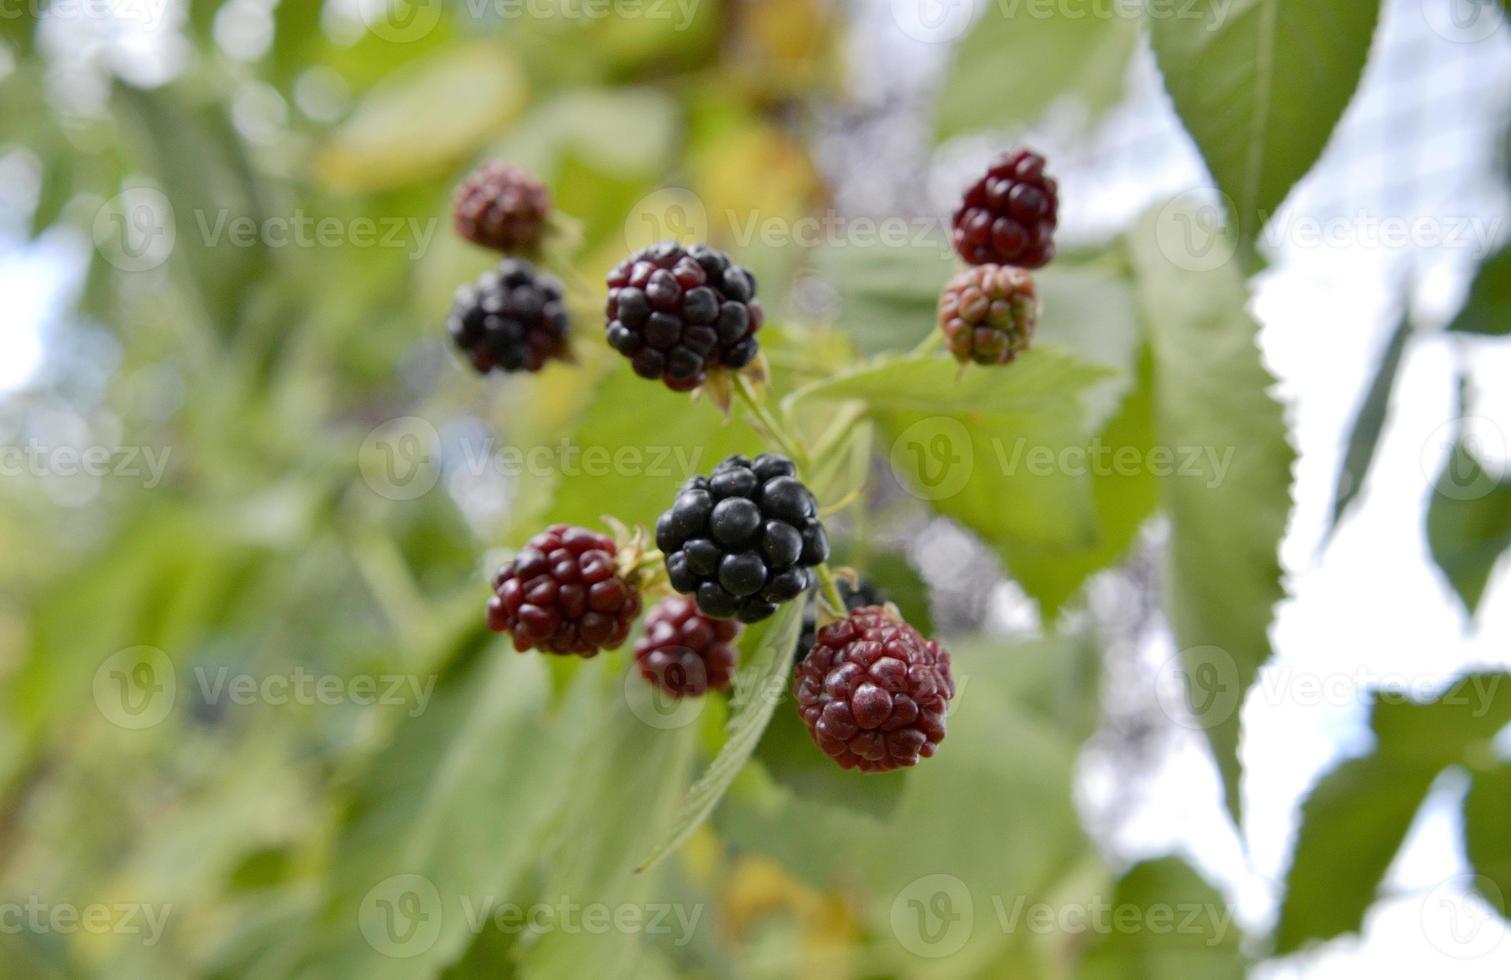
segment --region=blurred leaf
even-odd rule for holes
[[[913,224],[908,222],[905,243],[841,243],[827,244],[813,250],[814,273],[833,288],[838,305],[837,325],[851,335],[860,351],[868,354],[911,348],[937,328],[936,317],[940,289],[957,270],[955,255],[948,242],[936,234],[920,239]]]
[[[835,806],[879,819],[889,818],[899,804],[907,779],[907,772],[871,773],[842,769],[816,747],[794,705],[784,702],[776,712],[761,739],[755,755],[776,783],[787,788],[797,797],[807,801]]]
[[[1485,259],[1479,268],[1465,304],[1447,329],[1455,332],[1488,335],[1504,335],[1511,331],[1511,246],[1503,246],[1497,253]]]
[[[640,870],[648,869],[682,844],[709,816],[755,749],[780,700],[784,699],[803,611],[802,603],[788,602],[760,628],[750,630],[742,649],[741,663],[736,676],[726,743],[689,791],[676,818],[640,864]]]
[[[1069,95],[1077,99],[1093,117],[1117,102],[1122,93],[1127,64],[1140,34],[1138,20],[1125,16],[1096,16],[1083,11],[1081,16],[1048,16],[1018,5],[991,4],[956,50],[936,105],[936,131],[941,140],[969,130],[1002,129],[1032,124],[1056,99]]]
[[[513,130],[490,153],[545,175],[553,172],[562,153],[571,152],[588,165],[616,174],[657,175],[669,165],[677,134],[678,106],[668,95],[655,89],[630,87],[580,90],[558,94],[534,106]]]
[[[365,94],[350,117],[332,135],[313,160],[314,171],[324,183],[341,190],[371,190],[391,187],[442,174],[499,132],[519,114],[528,101],[528,82],[506,48],[483,41],[432,55],[399,68]]]
[[[863,566],[859,570],[862,577],[877,586],[903,614],[906,621],[927,637],[934,634],[927,583],[906,556],[896,552],[886,551],[867,555]]]
[[[1271,656],[1268,633],[1274,606],[1284,596],[1277,550],[1290,514],[1290,470],[1294,460],[1281,407],[1267,392],[1274,380],[1262,364],[1256,342],[1257,326],[1245,311],[1248,290],[1233,262],[1200,273],[1180,267],[1158,246],[1153,215],[1144,218],[1129,241],[1140,301],[1153,353],[1156,445],[1169,448],[1194,465],[1174,469],[1161,479],[1161,497],[1171,524],[1168,601],[1175,640],[1193,676],[1213,676],[1224,691],[1236,686],[1233,697],[1214,699],[1222,715],[1198,712],[1222,774],[1228,811],[1240,820],[1239,704],[1261,665]]]
[[[1364,917],[1432,782],[1445,765],[1472,763],[1485,754],[1490,739],[1511,721],[1511,674],[1467,674],[1429,701],[1417,702],[1394,692],[1377,691],[1370,721],[1377,745],[1371,756],[1347,760],[1322,778],[1306,800],[1275,937],[1276,952],[1285,955],[1311,942],[1359,930]]]
[[[324,3],[295,0],[279,0],[273,12],[274,35],[271,49],[270,66],[273,76],[281,80],[290,79],[310,65],[309,53],[312,46],[322,42],[325,37],[320,24]]]
[[[1463,806],[1466,853],[1473,871],[1481,880],[1476,880],[1476,886],[1484,898],[1503,918],[1511,920],[1511,835],[1506,834],[1506,820],[1511,811],[1511,764],[1503,763],[1493,768],[1475,772]]]
[[[1123,919],[1129,909],[1138,911],[1137,928],[1125,929],[1113,925],[1095,931],[1077,975],[1086,980],[1240,980],[1247,974],[1239,945],[1242,933],[1233,921],[1234,908],[1190,866],[1177,857],[1140,862],[1129,870],[1117,884],[1111,900],[1112,924]]]
[[[1183,122],[1195,140],[1219,189],[1229,198],[1241,244],[1254,239],[1282,203],[1292,185],[1307,173],[1324,149],[1362,74],[1381,5],[1365,0],[1200,0],[1176,15],[1147,17],[1153,48],[1167,89]]]
[[[1474,616],[1497,560],[1511,543],[1511,481],[1497,480],[1486,472],[1462,438],[1455,445],[1435,485],[1426,518],[1428,544],[1433,560],[1442,571],[1469,615]]]
[[[667,718],[658,712],[650,686],[643,683],[633,665],[625,668],[614,660],[604,661],[616,689],[601,727],[584,740],[580,757],[572,767],[575,787],[559,826],[551,869],[542,892],[542,901],[606,906],[612,912],[630,906],[644,908],[657,874],[636,874],[635,861],[653,846],[661,830],[674,815],[688,784],[700,730],[696,724],[662,727],[648,720]],[[521,959],[522,974],[531,977],[636,977],[643,938],[634,931],[611,927],[599,934],[587,930],[551,929]]]
[[[360,782],[334,858],[325,947],[306,967],[304,975],[372,978],[380,976],[411,977],[436,970],[461,957],[470,940],[469,926],[488,897],[505,894],[536,857],[543,835],[551,828],[572,776],[566,760],[594,699],[586,684],[577,687],[555,721],[547,716],[548,685],[541,659],[507,653],[493,645],[439,691],[426,710],[403,725]],[[385,927],[384,902],[398,910]]]
[[[1337,477],[1329,531],[1336,528],[1342,516],[1360,491],[1373,459],[1385,421],[1390,397],[1412,329],[1409,317],[1403,316],[1380,359],[1374,377],[1354,419],[1341,469]]]

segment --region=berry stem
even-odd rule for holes
[[[836,619],[842,618],[847,614],[846,605],[838,590],[837,581],[827,563],[822,563],[815,567],[815,572],[819,580],[823,601],[820,605],[829,607],[832,616],[825,617],[821,608],[820,626]]]
[[[793,460],[799,470],[805,471],[812,465],[808,453],[799,439],[788,433],[785,429],[767,409],[746,376],[737,372],[734,376],[736,394],[747,407],[770,439]]]
[[[929,353],[941,346],[944,338],[943,331],[937,328],[930,329],[926,336],[912,349],[909,355],[915,357]]]

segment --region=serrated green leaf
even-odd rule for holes
[[[1432,699],[1419,702],[1397,692],[1381,691],[1375,693],[1371,709],[1370,722],[1378,743],[1377,751],[1400,763],[1435,769],[1449,765],[1470,762],[1477,746],[1490,740],[1511,721],[1511,675],[1499,672],[1469,673],[1459,678]]]
[[[1409,317],[1403,317],[1391,337],[1353,422],[1342,466],[1337,477],[1329,531],[1335,529],[1344,513],[1360,491],[1371,464],[1385,421],[1390,397],[1412,329]]]
[[[1234,908],[1190,866],[1178,858],[1168,857],[1136,864],[1118,881],[1111,900],[1112,914],[1126,921],[1132,910],[1137,912],[1138,928],[1124,929],[1112,924],[1095,931],[1076,976],[1090,980],[1239,980],[1247,974],[1239,945],[1243,933],[1233,921]]]
[[[942,139],[972,130],[1021,126],[1033,122],[1058,98],[1070,96],[1086,109],[1090,119],[1117,102],[1123,91],[1124,75],[1139,34],[1137,20],[1132,17],[1044,15],[1021,5],[991,4],[956,50],[937,101],[936,134]]]
[[[1219,187],[1232,204],[1240,241],[1252,240],[1320,155],[1360,80],[1381,6],[1371,0],[1199,0],[1173,16],[1147,17],[1152,44],[1166,87],[1186,128],[1192,135]]]
[[[1482,262],[1477,272],[1466,302],[1447,329],[1454,332],[1500,336],[1511,332],[1511,246],[1506,246]]]
[[[1200,453],[1193,469],[1176,469],[1161,478],[1161,497],[1171,525],[1168,602],[1176,643],[1189,657],[1193,672],[1217,656],[1222,685],[1237,685],[1239,694],[1222,717],[1201,717],[1223,778],[1228,809],[1236,821],[1240,817],[1238,741],[1241,697],[1271,653],[1267,634],[1274,606],[1284,596],[1277,550],[1290,514],[1290,471],[1294,458],[1280,405],[1268,394],[1274,379],[1262,365],[1256,343],[1257,326],[1245,311],[1247,285],[1232,262],[1201,273],[1180,267],[1158,246],[1153,215],[1141,221],[1129,244],[1153,356],[1156,445]]]
[[[1475,772],[1463,806],[1465,850],[1472,869],[1477,877],[1476,886],[1480,894],[1503,918],[1511,920],[1511,835],[1507,834],[1506,821],[1511,812],[1511,764],[1502,764],[1490,769]]]
[[[751,756],[779,703],[783,702],[803,613],[802,603],[789,602],[758,631],[751,631],[751,641],[745,645],[736,679],[726,743],[688,793],[678,813],[639,865],[641,872],[652,867],[678,847],[705,821]]]
[[[1493,570],[1501,555],[1511,544],[1511,481],[1497,480],[1488,474],[1468,446],[1462,440],[1456,443],[1436,483],[1426,517],[1428,545],[1433,559],[1471,616],[1475,613]]]

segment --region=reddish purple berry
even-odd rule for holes
[[[962,363],[973,362],[986,366],[1009,363],[1028,347],[1037,319],[1038,303],[1033,273],[1020,267],[985,264],[970,268],[956,275],[942,291],[938,315],[940,329],[944,332],[950,352]]]
[[[487,163],[468,176],[457,188],[453,202],[454,224],[458,234],[474,243],[503,252],[511,252],[533,248],[539,242],[550,207],[549,193],[544,185],[524,170],[495,161]]]
[[[1020,149],[1003,156],[965,192],[961,205],[954,214],[952,240],[956,250],[966,262],[975,265],[990,263],[1038,268],[1050,261],[1055,253],[1053,238],[1057,222],[1058,190],[1056,181],[1044,173],[1045,159],[1032,151]]]
[[[700,696],[711,690],[728,690],[733,676],[737,655],[735,643],[741,628],[738,623],[702,616],[692,598],[677,596],[662,601],[648,614],[644,633],[635,645],[634,652],[640,672],[645,679],[673,697]]]
[[[493,597],[488,603],[487,622],[490,630],[512,633],[515,650],[535,649],[558,654],[573,653],[588,657],[623,644],[642,605],[638,589],[618,574],[614,540],[581,527],[557,524],[538,534],[495,576]]]
[[[815,743],[843,768],[877,773],[915,765],[920,757],[931,757],[945,734],[946,709],[955,691],[948,652],[881,607],[864,607],[821,629],[814,647],[796,667],[794,687],[799,713]]]

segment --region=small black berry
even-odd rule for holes
[[[568,319],[560,285],[554,278],[537,272],[527,261],[506,258],[493,270],[483,275],[475,285],[458,288],[447,323],[448,333],[480,374],[495,370],[538,372],[547,359],[567,357]]]

